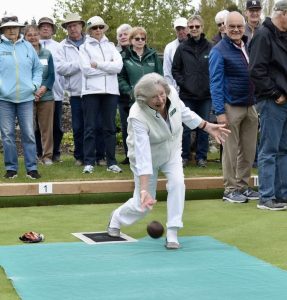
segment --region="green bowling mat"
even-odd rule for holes
[[[175,251],[164,249],[164,239],[154,240],[148,237],[133,243],[88,245],[82,242],[71,243],[37,244],[14,246],[0,246],[0,263],[22,300],[168,300],[206,300],[272,300],[287,300],[287,272],[240,251],[236,248],[220,242],[210,237],[202,236],[198,237],[180,237],[182,248]]]

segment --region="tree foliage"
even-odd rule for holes
[[[127,23],[133,26],[142,26],[147,30],[148,36],[148,45],[162,52],[167,43],[174,39],[174,31],[172,27],[172,23],[175,18],[181,16],[188,18],[195,13],[199,14],[203,17],[205,24],[204,31],[208,39],[211,39],[218,31],[214,18],[216,13],[224,9],[231,11],[237,10],[244,15],[246,0],[202,0],[197,10],[190,4],[194,1],[188,0],[102,0],[98,1],[90,0],[57,0],[54,10],[54,17],[59,28],[56,38],[58,40],[62,40],[66,34],[60,25],[68,13],[75,12],[79,13],[86,22],[91,17],[96,15],[101,16],[110,28],[107,34],[110,40],[116,43],[116,28],[123,23]],[[263,12],[265,16],[269,16],[275,0],[262,0]]]
[[[110,28],[107,34],[110,40],[116,43],[116,28],[123,23],[127,23],[133,26],[142,26],[147,30],[148,36],[148,44],[152,47],[156,48],[158,51],[162,51],[167,42],[171,41],[174,37],[174,32],[172,26],[172,22],[176,17],[181,16],[189,17],[194,11],[193,7],[189,4],[191,0],[133,0],[129,1],[125,0],[103,0],[99,1],[89,0],[57,0],[54,12],[54,18],[59,26],[69,12],[78,12],[86,22],[91,17],[96,15],[101,16]],[[59,40],[63,39],[66,33],[59,27],[56,38]]]

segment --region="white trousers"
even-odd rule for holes
[[[165,174],[167,181],[166,188],[168,193],[167,200],[167,219],[166,228],[172,228],[174,227],[179,228],[183,227],[182,216],[184,207],[185,191],[184,174],[182,164],[181,151],[177,151],[168,162],[153,170],[153,175],[150,175],[149,182],[149,192],[156,200],[156,193],[158,173],[160,171]],[[148,209],[142,210],[140,199],[140,180],[139,176],[134,175],[135,187],[133,197],[114,211],[110,226],[118,228],[122,225],[130,225],[136,222],[145,216],[150,210]]]

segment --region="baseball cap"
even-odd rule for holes
[[[175,19],[174,24],[174,29],[177,27],[187,27],[187,19],[183,17],[178,17],[180,18]]]
[[[276,2],[273,9],[275,11],[287,11],[287,0],[283,0]]]
[[[247,11],[249,9],[256,8],[260,9],[262,8],[261,3],[259,0],[248,0],[246,3],[246,7]]]

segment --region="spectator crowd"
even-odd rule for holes
[[[134,112],[140,93],[134,89],[146,74],[159,74],[147,77],[152,87],[152,80],[159,81],[164,93],[171,90],[174,99],[178,95],[184,106],[198,115],[198,126],[188,126],[187,115],[182,114],[182,127],[180,139],[181,163],[184,169],[191,162],[192,132],[195,137],[195,160],[198,168],[208,168],[209,130],[205,130],[206,124],[217,123],[230,130],[222,146],[222,168],[224,184],[223,200],[234,203],[245,203],[249,200],[258,200],[258,209],[287,210],[287,10],[287,0],[281,0],[275,3],[271,16],[266,16],[263,23],[261,19],[262,6],[260,0],[247,0],[244,15],[235,11],[222,10],[215,15],[215,25],[219,32],[209,41],[204,33],[204,16],[193,15],[188,18],[178,17],[172,22],[176,38],[166,45],[162,61],[156,51],[149,46],[146,28],[122,24],[117,29],[117,46],[108,39],[109,26],[102,17],[96,15],[84,21],[78,13],[69,13],[61,24],[67,35],[60,43],[53,39],[58,28],[50,17],[42,16],[36,25],[22,25],[14,14],[7,13],[1,18],[0,63],[0,129],[4,155],[5,179],[17,178],[18,171],[18,159],[15,135],[15,122],[19,123],[27,177],[31,179],[42,178],[37,169],[39,163],[49,166],[62,161],[61,146],[63,136],[62,121],[62,108],[64,95],[70,100],[75,166],[81,167],[84,174],[95,173],[97,165],[105,165],[108,172],[122,173],[121,164],[130,164],[134,173],[146,168],[144,160],[140,163],[134,160],[140,145],[146,150],[146,144],[136,139],[136,130],[142,131],[138,136],[143,137],[144,128],[137,124],[134,132],[128,125],[133,116],[141,117]],[[119,110],[125,158],[119,163],[116,158],[116,117]],[[258,165],[259,188],[256,192],[248,185],[253,165]],[[147,106],[156,111],[157,107],[150,97],[146,102],[152,104]],[[172,133],[173,123],[168,120],[168,132]],[[150,131],[150,137],[161,134]],[[209,122],[200,124],[200,119]],[[165,116],[167,111],[162,111],[161,115]],[[171,110],[169,117],[176,112]],[[152,146],[150,151],[157,147]]]

